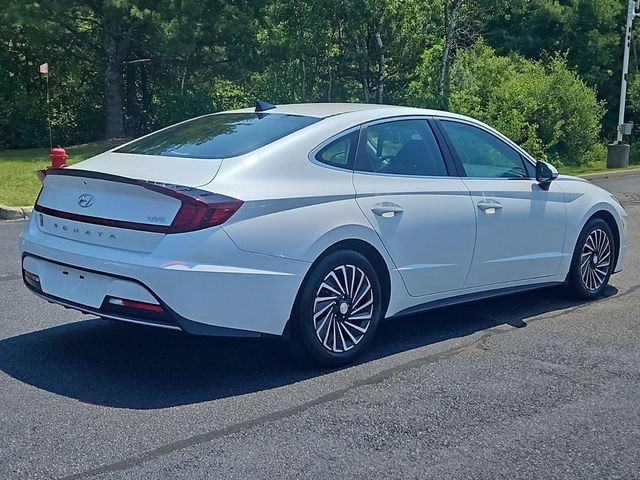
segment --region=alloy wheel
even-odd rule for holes
[[[593,292],[601,288],[607,278],[611,265],[611,246],[609,238],[607,234],[603,229],[597,228],[592,231],[588,236],[583,247],[580,260],[580,270],[582,281],[586,289]]]
[[[374,314],[374,294],[371,282],[363,270],[353,265],[341,265],[336,267],[325,276],[317,291],[313,307],[313,320],[316,337],[324,348],[333,353],[342,353],[352,349],[363,339],[368,330]]]

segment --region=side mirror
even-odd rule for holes
[[[538,160],[536,166],[536,179],[542,189],[548,190],[550,185],[553,180],[557,179],[558,175],[559,175],[557,169],[552,165],[546,162]]]

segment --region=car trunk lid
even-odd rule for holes
[[[217,174],[222,163],[222,159],[205,158],[207,159],[162,156],[124,153],[119,153],[111,151],[96,156],[66,168],[71,169],[76,169],[135,179],[157,182],[168,183],[192,187],[202,186],[211,182]]]
[[[44,170],[43,187],[34,208],[38,227],[45,233],[97,245],[134,251],[151,252],[165,234],[188,232],[217,225],[224,222],[242,205],[242,201],[213,193],[191,185],[198,182],[192,177],[191,181],[184,175],[177,177],[189,185],[179,185],[161,180],[174,180],[174,176],[156,170],[150,170],[143,180],[112,174],[119,169],[113,169],[108,173],[70,168]]]
[[[129,227],[136,225],[154,227],[169,226],[182,204],[179,200],[148,189],[135,180],[127,178],[93,172],[69,169],[60,171],[49,170],[43,181],[43,186],[34,209],[39,229],[45,233],[86,243],[120,249],[145,252],[152,251],[165,234],[159,231],[146,231]]]

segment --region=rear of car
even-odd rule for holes
[[[295,295],[308,266],[303,262],[252,253],[238,248],[222,228],[244,205],[243,198],[216,193],[215,178],[223,161],[248,155],[318,121],[315,117],[279,114],[233,113],[204,116],[160,131],[68,168],[43,171],[43,186],[28,225],[21,237],[22,261],[24,281],[31,290],[50,301],[103,317],[147,324],[199,334],[246,336],[282,333]],[[251,301],[247,301],[247,291],[252,291]]]

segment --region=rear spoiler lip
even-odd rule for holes
[[[142,182],[147,182],[146,180],[138,179],[95,171],[72,168],[66,167],[68,168],[50,168],[45,170],[46,176],[53,175],[60,175],[80,177],[97,179],[130,184],[139,184]]]
[[[162,226],[158,225],[119,221],[92,216],[66,212],[39,205],[39,201],[42,190],[42,188],[35,202],[33,209],[36,212],[63,219],[108,227],[122,228],[140,231],[145,231],[157,233],[166,233],[170,226]],[[99,172],[87,170],[67,168],[49,168],[43,171],[45,177],[51,175],[71,176],[75,177],[90,178],[134,185],[144,186],[145,181]]]

